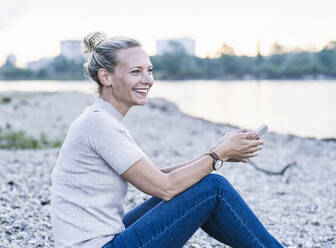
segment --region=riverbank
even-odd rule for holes
[[[300,81],[209,81],[195,80],[182,82],[170,81],[172,82],[156,81],[150,92],[150,97],[163,98],[177,104],[183,112],[219,123],[230,123],[251,129],[256,128],[262,123],[266,122],[272,131],[281,134],[291,134],[303,137],[315,137],[319,139],[328,138],[336,138],[336,117],[332,106],[336,106],[336,81]],[[92,82],[86,82],[74,81],[70,82],[52,81],[45,82],[41,81],[10,81],[0,83],[0,92],[16,91],[29,92],[73,92],[92,93],[96,88],[96,84]],[[320,113],[312,118],[312,113]]]
[[[330,248],[336,246],[336,182],[336,142],[300,138],[295,136],[270,133],[264,136],[265,147],[253,161],[260,167],[272,171],[279,171],[288,164],[296,163],[281,176],[271,176],[256,170],[248,164],[227,163],[219,172],[228,179],[239,192],[272,234],[285,245],[292,245],[309,248],[318,247]],[[1,163],[0,180],[0,247],[53,247],[50,218],[50,175],[58,154],[59,148],[40,150],[0,150],[0,159]],[[181,113],[175,105],[160,99],[150,99],[147,106],[133,108],[125,119],[125,123],[139,145],[156,163],[162,167],[190,159],[205,151],[227,132],[236,129],[232,126],[219,124],[196,118]],[[0,127],[4,128],[9,125],[11,130],[20,130],[37,139],[43,133],[50,139],[62,141],[69,126],[85,107],[93,102],[95,97],[91,95],[78,93],[16,93],[1,92],[0,96],[11,99],[0,104]],[[199,230],[189,241],[186,247],[223,247],[220,243],[207,236],[203,231]],[[149,197],[130,186],[126,201],[126,208],[130,209]]]

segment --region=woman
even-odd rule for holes
[[[85,37],[83,43],[85,52],[92,53],[87,66],[90,77],[98,84],[99,96],[96,103],[86,108],[70,127],[60,153],[52,175],[52,219],[54,236],[56,247],[102,247],[107,248],[118,247],[137,248],[141,247],[154,248],[181,248],[199,227],[219,241],[232,247],[282,247],[267,231],[228,181],[220,175],[210,173],[214,170],[219,169],[224,161],[246,162],[246,158],[255,157],[263,142],[257,139],[255,134],[240,130],[225,135],[215,147],[210,151],[189,162],[160,169],[138,146],[122,123],[123,118],[132,106],[146,105],[146,97],[153,84],[152,65],[148,56],[138,41],[128,38],[118,37],[107,39],[101,33],[95,32]],[[123,203],[128,182],[153,197],[124,215]]]

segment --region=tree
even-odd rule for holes
[[[333,42],[329,42],[321,51],[317,53],[317,61],[319,65],[319,69],[320,69],[322,73],[326,73],[332,75],[336,75],[336,41],[331,41]]]
[[[9,66],[3,66],[0,71],[0,75],[1,75],[5,78],[3,79],[14,80],[20,80],[31,79],[33,76],[33,72],[29,70],[25,69],[18,68]]]
[[[230,46],[224,43],[223,43],[220,48],[217,52],[216,54],[219,58],[220,57],[224,55],[234,56],[235,54],[233,47]]]
[[[298,78],[306,74],[315,74],[316,72],[316,64],[314,58],[314,54],[309,52],[301,52],[297,53],[293,53],[286,55],[286,59],[282,65],[280,70],[281,74],[290,77]]]
[[[271,46],[271,55],[269,58],[270,63],[275,66],[275,70],[279,69],[277,68],[276,68],[282,65],[286,58],[286,54],[285,50],[283,46],[276,42]]]
[[[276,42],[274,43],[273,43],[271,47],[271,52],[269,52],[273,55],[278,54],[282,54],[286,53],[284,46],[283,47],[280,43]]]

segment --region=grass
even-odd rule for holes
[[[2,97],[0,100],[1,103],[6,104],[10,103],[12,99],[10,98],[12,97]]]
[[[0,95],[0,104],[7,104],[11,103],[14,99],[23,99],[25,100],[33,98],[35,95],[34,93],[30,93],[18,92],[20,93],[16,93],[7,95]],[[41,95],[49,95],[53,93],[54,92],[40,92]]]
[[[46,149],[50,148],[59,147],[62,145],[62,141],[58,140],[50,140],[43,132],[39,138],[35,138],[28,135],[23,131],[16,131],[12,130],[12,126],[7,122],[3,128],[0,127],[0,149]],[[29,93],[25,94],[24,92],[19,94],[9,95],[0,95],[0,105],[3,104],[3,105],[12,103],[14,99],[22,99],[22,100],[31,98],[35,95]],[[19,107],[16,103],[13,106],[15,110]]]
[[[63,143],[59,140],[55,140],[53,141],[49,140],[45,134],[41,134],[39,138],[40,139],[36,139],[27,135],[24,131],[14,131],[10,130],[10,126],[7,125],[6,130],[4,130],[0,128],[0,149],[45,149],[49,148],[60,147]]]

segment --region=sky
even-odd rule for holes
[[[82,40],[85,35],[93,31],[103,31],[109,36],[129,36],[140,40],[150,55],[156,55],[156,41],[160,39],[181,38],[191,38],[196,40],[196,55],[202,57],[215,55],[223,43],[233,47],[237,55],[255,56],[257,44],[260,41],[261,53],[265,55],[269,54],[272,43],[277,42],[291,49],[298,47],[302,49],[319,50],[331,40],[336,40],[336,0],[330,0],[208,0],[204,1],[190,0],[93,0],[0,0],[0,65],[4,63],[8,54],[16,54],[18,66],[24,66],[27,62],[37,60],[43,57],[54,57],[60,53],[60,41],[65,40]]]

